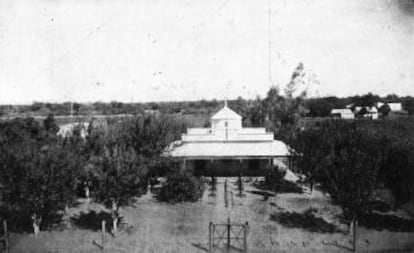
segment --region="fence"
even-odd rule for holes
[[[228,217],[227,223],[223,224],[210,222],[209,227],[209,242],[208,249],[209,247],[209,252],[213,252],[216,248],[221,248],[224,246],[228,253],[232,249],[247,253],[248,247],[247,242],[248,230],[249,226],[247,221],[245,224],[235,223],[231,223]]]

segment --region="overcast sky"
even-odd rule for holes
[[[0,0],[0,103],[30,103],[34,101],[61,102],[71,100],[82,102],[107,101],[115,100],[128,102],[174,100],[186,100],[264,96],[269,87],[268,11],[271,6],[272,69],[273,83],[283,89],[299,62],[303,62],[306,70],[310,73],[316,74],[320,82],[319,94],[343,96],[366,93],[414,95],[414,8],[411,0],[269,0],[240,0],[26,0]]]

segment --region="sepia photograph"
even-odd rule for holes
[[[414,0],[35,0],[0,0],[0,253],[176,253],[377,252],[414,252]]]

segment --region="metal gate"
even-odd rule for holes
[[[248,226],[249,228],[248,221],[244,224],[238,223],[231,223],[229,217],[226,223],[214,223],[210,222],[209,227],[209,252],[213,252],[218,249],[225,250],[225,252],[237,251],[242,252],[247,252],[248,247],[247,246]]]

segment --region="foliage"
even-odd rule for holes
[[[276,167],[271,170],[270,169],[268,173],[265,177],[265,185],[255,185],[259,188],[264,189],[268,189],[275,192],[280,193],[303,193],[302,188],[297,185],[293,182],[285,180],[284,178],[286,174],[286,170],[281,170]]]
[[[352,102],[353,102],[355,106],[367,107],[371,107],[375,105],[376,102],[380,101],[380,97],[371,93],[369,93],[361,96],[357,96],[353,97]]]
[[[28,219],[33,216],[42,229],[49,227],[54,221],[59,212],[63,210],[65,206],[71,203],[74,198],[74,192],[76,173],[79,160],[77,154],[68,149],[64,148],[62,144],[62,139],[55,135],[56,129],[45,127],[42,126],[32,119],[17,119],[6,122],[0,124],[0,184],[2,185],[1,192],[5,206],[12,216],[18,214],[24,215],[23,219]],[[54,126],[52,117],[48,123],[43,124]]]
[[[118,207],[130,204],[135,196],[139,196],[145,193],[147,185],[146,175],[148,171],[146,167],[141,163],[138,156],[134,150],[118,144],[108,144],[105,151],[95,165],[98,169],[96,171],[98,186],[94,192],[95,199],[109,207],[111,207],[115,202],[117,209]]]
[[[388,115],[391,110],[388,104],[385,104],[381,106],[378,110],[380,112],[383,117],[388,116]]]
[[[383,171],[386,185],[387,185],[393,194],[397,206],[408,202],[412,199],[414,199],[414,153],[414,142],[402,141],[396,141],[387,149],[387,156],[384,161],[383,167]]]
[[[267,96],[264,101],[263,101],[267,119],[266,123],[266,127],[274,132],[277,139],[286,140],[293,134],[295,129],[297,128],[301,118],[306,115],[307,111],[304,106],[302,97],[292,98],[286,98],[280,95],[277,87],[272,87],[268,92]]]
[[[299,166],[320,183],[323,190],[329,193],[334,201],[342,206],[347,213],[356,215],[370,210],[370,204],[374,199],[374,194],[379,185],[380,171],[380,167],[385,156],[383,147],[386,140],[369,132],[365,129],[360,128],[354,123],[348,123],[340,121],[329,121],[324,123],[318,128],[305,130],[299,134],[293,146],[302,156],[299,160]]]
[[[179,134],[185,126],[174,117],[162,115],[142,115],[129,118],[125,118],[114,120],[109,120],[107,125],[95,126],[91,125],[88,127],[85,147],[88,154],[89,171],[90,179],[96,182],[92,195],[99,202],[104,204],[112,209],[113,227],[115,232],[117,229],[117,224],[119,220],[119,208],[130,204],[134,202],[135,198],[140,196],[146,192],[149,178],[156,176],[164,171],[168,163],[164,157],[166,149],[170,143],[178,138]]]
[[[202,197],[205,189],[203,179],[192,176],[189,172],[173,172],[167,175],[166,180],[163,184],[157,196],[158,200],[175,203],[180,202],[194,202],[200,200]]]
[[[345,106],[351,103],[351,99],[349,98],[341,98],[330,96],[331,97],[310,98],[305,100],[305,103],[306,107],[309,111],[309,113],[305,116],[312,117],[326,117],[330,116],[330,113],[332,109],[339,108],[345,108]]]
[[[414,113],[414,98],[411,97],[407,99],[406,98],[403,104],[403,108],[411,115],[413,115]]]

